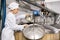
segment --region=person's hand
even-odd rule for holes
[[[28,24],[24,24],[24,28],[28,27]]]

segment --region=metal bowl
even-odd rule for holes
[[[32,24],[30,25],[28,26],[30,27],[25,28],[23,31],[24,36],[29,39],[39,39],[43,37],[45,33],[45,30],[43,26],[42,25],[34,24],[35,25]]]

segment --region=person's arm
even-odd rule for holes
[[[15,22],[13,17],[8,17],[7,19],[9,27],[13,30],[20,30],[24,29],[24,25],[18,25],[17,26],[16,21]]]
[[[30,14],[21,14],[21,15],[16,17],[16,19],[22,18],[23,20],[26,16],[30,16]]]
[[[19,15],[15,18],[17,19],[21,19],[22,17],[22,19],[26,17],[26,15],[24,14],[20,15]]]

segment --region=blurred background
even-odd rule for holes
[[[34,19],[36,23],[40,24],[40,25],[44,25],[44,28],[47,34],[48,33],[48,34],[53,33],[54,36],[54,33],[59,33],[60,32],[60,0],[6,0],[6,13],[3,13],[3,10],[0,10],[1,13],[0,13],[0,33],[2,28],[2,20],[1,20],[1,17],[3,17],[3,14],[8,14],[9,11],[8,6],[10,3],[12,3],[12,2],[16,2],[20,4],[19,10],[20,9],[18,14],[16,14],[16,16],[20,16],[21,14],[30,14],[30,15],[33,15],[34,10],[39,12],[38,13],[40,15],[34,14],[35,16],[34,15],[35,19]],[[20,22],[20,19],[19,18],[17,19],[17,24],[21,24],[21,23],[24,24],[24,23],[30,24],[33,23],[33,20],[31,21],[30,20],[24,19]],[[1,9],[1,0],[0,0],[0,9]],[[16,35],[20,35],[18,33]],[[59,40],[59,39],[55,39],[55,40]],[[32,16],[31,18],[33,18]],[[53,40],[53,39],[50,39]],[[50,35],[49,36],[50,37]],[[37,15],[37,16],[36,15]],[[28,17],[27,17],[28,18]],[[29,30],[29,29],[28,29]],[[47,36],[48,37],[48,36]],[[55,37],[55,36],[54,37]],[[53,38],[53,37],[52,37]],[[59,37],[58,37],[59,38]],[[17,39],[17,38],[16,38]],[[18,39],[19,39],[19,38]],[[21,40],[21,39],[20,39]],[[49,40],[49,39],[48,39]]]

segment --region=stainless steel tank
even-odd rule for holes
[[[30,25],[28,26],[30,27],[25,28],[23,31],[24,36],[29,39],[34,40],[35,38],[35,40],[39,39],[43,37],[45,33],[45,30],[43,26],[41,25],[36,24],[32,24]]]

